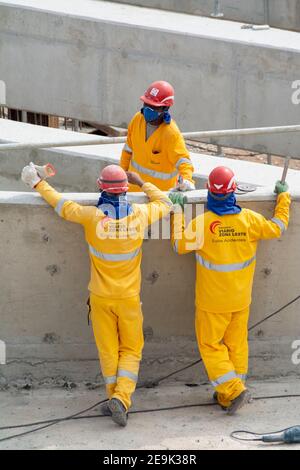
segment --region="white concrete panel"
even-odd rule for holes
[[[176,90],[176,103],[172,112],[180,127],[186,131],[288,124],[298,123],[299,107],[292,103],[292,83],[298,79],[300,71],[299,33],[278,30],[256,31],[241,29],[241,24],[236,22],[221,22],[214,19],[137,7],[85,0],[56,2],[24,0],[11,2],[0,1],[0,63],[1,79],[7,84],[7,104],[12,107],[53,114],[65,115],[80,119],[125,126],[139,107],[139,97],[150,81],[163,78],[173,83]],[[281,135],[270,138],[248,137],[231,140],[231,144],[282,154],[298,152],[297,138]]]
[[[58,175],[53,179],[59,188],[69,191],[87,191],[96,190],[95,181],[99,171],[106,164],[119,162],[123,144],[106,144],[104,145],[93,145],[74,147],[66,147],[48,150],[42,150],[32,152],[16,151],[0,152],[0,189],[5,190],[23,190],[23,186],[19,179],[21,168],[32,159],[39,163],[45,163],[49,161],[57,167]],[[198,187],[203,188],[209,174],[215,167],[221,165],[228,166],[233,169],[239,182],[253,184],[260,186],[273,186],[277,180],[281,178],[283,168],[254,162],[243,161],[213,156],[191,152],[191,157],[195,170],[194,175]],[[41,141],[50,142],[60,139],[65,141],[90,139],[92,137],[87,134],[55,129],[0,119],[0,142],[28,142]],[[292,190],[297,190],[300,186],[300,172],[296,170],[288,170],[288,181]]]

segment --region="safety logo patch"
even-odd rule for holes
[[[150,96],[151,95],[155,97],[158,95],[159,91],[160,90],[156,88],[152,88],[150,92]]]
[[[222,224],[221,223],[218,219],[217,221],[213,221],[210,225],[210,229],[211,233],[215,234],[216,233],[215,231],[218,226]]]

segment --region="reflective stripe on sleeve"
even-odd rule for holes
[[[191,161],[187,158],[181,158],[177,161],[176,166],[177,169],[181,164],[185,163],[190,164],[191,164]]]
[[[55,208],[55,212],[60,216],[62,216],[62,209],[65,202],[67,202],[67,200],[63,198],[61,198]]]
[[[132,150],[127,143],[125,143],[123,149],[125,151],[129,153],[132,153]]]
[[[283,222],[279,219],[275,217],[270,220],[275,223],[278,227],[279,225],[279,227],[281,231],[281,235],[284,231],[285,233],[286,228]]]

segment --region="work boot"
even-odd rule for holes
[[[234,399],[226,410],[228,415],[232,415],[239,409],[251,401],[251,395],[249,391],[248,390],[244,390],[243,392]]]
[[[112,415],[111,410],[110,410],[108,401],[107,401],[102,404],[101,404],[100,408],[102,415],[106,416],[110,416]]]
[[[126,409],[122,402],[118,399],[117,398],[113,398],[109,401],[108,406],[111,412],[112,420],[117,424],[124,427],[127,425],[127,421],[128,417]]]
[[[222,410],[227,410],[227,407],[224,406],[219,403],[218,398],[218,393],[215,391],[213,395],[213,400],[220,406]]]

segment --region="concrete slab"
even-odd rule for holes
[[[271,28],[267,35],[265,31],[256,31],[255,34],[247,29],[240,29],[241,23],[228,21],[221,24],[212,18],[200,18],[189,15],[183,15],[172,12],[158,11],[154,9],[147,8],[147,10],[133,7],[129,5],[116,5],[110,2],[102,1],[97,3],[93,0],[77,0],[75,4],[73,0],[0,0],[0,6],[20,7],[34,11],[70,16],[75,18],[79,17],[83,19],[97,21],[115,24],[124,24],[128,26],[142,27],[157,30],[171,31],[179,33],[188,33],[196,36],[248,44],[254,44],[260,46],[300,52],[299,51],[299,37],[297,33]]]
[[[245,1],[235,0],[222,0],[220,3],[220,12],[223,13],[223,19],[230,20],[235,20],[247,23],[262,24],[268,24],[273,27],[300,31],[300,15],[299,2],[296,0],[273,0],[269,2],[269,8],[264,0],[249,0]],[[146,7],[162,9],[191,14],[209,16],[215,12],[215,0],[164,0],[162,3],[161,0],[111,0],[112,2],[129,4]]]
[[[289,445],[285,444],[266,444],[259,442],[239,442],[230,438],[230,432],[239,429],[267,433],[299,424],[295,415],[295,410],[299,405],[300,398],[277,398],[256,400],[232,417],[226,416],[220,408],[212,403],[212,390],[210,386],[187,387],[182,383],[170,383],[154,389],[139,389],[134,396],[134,405],[125,430],[118,427],[107,417],[101,417],[64,422],[49,428],[23,437],[0,443],[0,449],[65,450],[73,449],[120,450],[168,450],[241,449],[255,449],[260,450],[279,449],[300,450],[300,444]],[[1,404],[1,426],[51,419],[71,415],[105,398],[104,389],[89,390],[83,385],[72,390],[60,389],[20,390],[0,392]],[[269,382],[250,381],[248,387],[255,398],[281,395],[300,394],[299,381],[277,379]],[[20,432],[25,429],[0,431],[0,438]],[[87,413],[91,416],[100,415],[99,407]],[[169,411],[153,411],[164,407],[180,407]],[[208,406],[194,406],[185,408],[186,405],[195,405],[206,402]],[[150,413],[142,412],[148,409],[154,410]]]
[[[0,1],[0,37],[2,44],[0,55],[1,80],[6,83],[8,107],[64,116],[125,127],[139,106],[139,97],[152,80],[163,78],[173,83],[176,91],[176,105],[172,111],[180,127],[186,131],[293,124],[298,122],[297,80],[300,72],[300,60],[299,33],[272,29],[265,31],[253,31],[241,28],[241,23],[227,22],[184,14],[88,0],[71,1],[45,0]],[[271,137],[243,137],[230,141],[232,145],[280,154],[298,154],[297,136],[278,135]],[[23,74],[16,73],[15,66],[16,61]],[[291,86],[296,82],[296,89]]]
[[[57,187],[69,192],[94,190],[96,176],[103,165],[111,163],[119,163],[123,144],[107,144],[93,146],[67,147],[41,150],[37,152],[19,151],[0,152],[0,189],[7,191],[22,190],[26,189],[19,179],[20,172],[23,166],[30,161],[30,158],[39,163],[50,161],[56,166],[59,174],[52,180]],[[218,165],[230,166],[235,173],[239,182],[253,184],[260,186],[273,186],[276,180],[281,179],[282,168],[276,166],[212,156],[190,152],[195,170],[194,175],[198,189],[203,188],[211,170]],[[91,136],[87,134],[49,128],[16,122],[0,118],[0,142],[50,142],[60,140],[68,141],[90,139]],[[292,192],[300,187],[300,172],[296,170],[288,170],[288,180]]]

